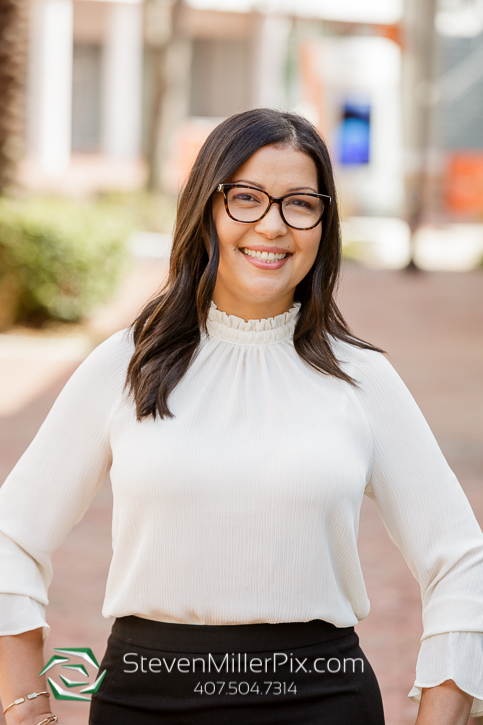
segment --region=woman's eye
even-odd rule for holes
[[[247,202],[259,203],[260,201],[259,199],[252,195],[247,193],[239,193],[233,196],[233,200],[237,202],[244,202],[249,203]]]
[[[288,205],[302,209],[313,210],[313,204],[310,200],[298,198],[294,198],[292,199],[288,199],[287,202]]]

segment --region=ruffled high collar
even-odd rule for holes
[[[242,344],[270,344],[283,341],[292,338],[296,323],[296,319],[301,305],[298,301],[286,312],[277,316],[264,319],[256,319],[245,321],[237,316],[225,314],[216,307],[215,303],[211,302],[207,323],[209,335],[227,342]]]

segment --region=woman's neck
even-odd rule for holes
[[[219,310],[229,315],[233,315],[246,321],[256,319],[266,319],[280,315],[288,311],[293,305],[293,293],[286,295],[282,298],[271,300],[264,299],[242,298],[229,294],[225,294],[215,288],[213,296],[213,301]]]

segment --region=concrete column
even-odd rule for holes
[[[406,41],[404,46],[403,65],[403,108],[404,154],[406,165],[406,203],[408,220],[413,231],[419,226],[428,200],[428,190],[429,154],[431,143],[432,110],[437,98],[437,89],[434,84],[435,36],[435,17],[438,4],[436,0],[406,0],[404,23]]]
[[[109,24],[104,53],[102,151],[109,156],[122,159],[137,158],[140,152],[141,126],[143,39],[142,18],[142,5],[138,3],[112,3],[109,8]]]
[[[73,45],[73,0],[34,0],[32,11],[32,31],[30,83],[29,143],[31,155],[37,162],[42,170],[48,173],[58,174],[64,172],[70,164],[71,140],[72,67]]]
[[[255,92],[254,105],[261,107],[270,107],[284,110],[286,103],[285,70],[287,51],[287,43],[292,24],[289,19],[269,15],[260,17],[256,34],[254,60],[254,88]]]
[[[179,181],[173,189],[173,179],[169,161],[172,157],[173,141],[180,124],[188,117],[189,109],[190,77],[192,53],[192,45],[189,38],[181,36],[176,38],[170,43],[166,53],[165,70],[165,88],[163,98],[162,116],[160,125],[159,142],[157,152],[157,163],[160,170],[160,187],[168,193],[178,192],[179,188]]]

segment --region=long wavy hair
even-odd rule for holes
[[[309,272],[296,288],[294,300],[301,303],[293,338],[295,350],[306,363],[322,373],[336,377],[356,386],[355,381],[341,369],[330,345],[328,335],[359,347],[384,352],[352,334],[333,298],[341,262],[340,226],[333,173],[329,153],[325,143],[314,126],[300,115],[261,108],[235,115],[220,123],[209,135],[198,154],[179,199],[167,281],[159,293],[146,304],[131,326],[135,347],[127,372],[126,383],[135,402],[138,421],[148,416],[173,417],[168,405],[169,395],[185,374],[199,346],[202,330],[207,331],[206,323],[216,281],[219,261],[219,246],[212,214],[212,197],[219,183],[223,183],[260,148],[272,144],[290,147],[308,154],[317,166],[319,192],[331,196],[332,201],[324,213],[317,257]]]

